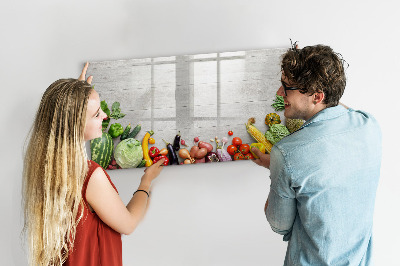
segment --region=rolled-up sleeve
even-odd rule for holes
[[[274,147],[271,153],[270,170],[271,185],[268,200],[268,206],[266,210],[266,217],[273,231],[284,236],[283,241],[289,241],[293,224],[297,212],[296,205],[295,191],[291,186],[290,171],[285,163],[284,157],[280,151]]]

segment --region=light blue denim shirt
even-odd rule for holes
[[[381,132],[377,121],[368,113],[345,108],[341,105],[322,110],[311,118],[297,131],[283,139],[273,146],[271,153],[270,172],[271,183],[269,197],[269,203],[266,213],[267,219],[274,231],[284,236],[283,241],[289,241],[284,265],[371,265],[372,233],[373,215],[376,191],[379,179],[381,158]]]

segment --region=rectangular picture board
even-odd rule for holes
[[[120,103],[120,112],[126,116],[116,120],[112,118],[104,132],[108,132],[112,124],[119,123],[125,129],[129,123],[132,131],[139,124],[141,128],[135,138],[142,145],[146,132],[153,131],[154,144],[148,142],[148,149],[154,146],[161,150],[167,147],[166,143],[174,144],[175,137],[179,133],[186,146],[180,144],[180,149],[186,149],[190,152],[193,146],[199,146],[196,137],[201,141],[211,144],[213,148],[212,152],[217,152],[216,138],[222,145],[222,139],[227,140],[223,147],[225,152],[235,137],[241,138],[242,144],[251,144],[257,142],[247,131],[246,125],[250,117],[255,117],[254,126],[264,134],[268,129],[265,120],[267,113],[278,113],[284,125],[283,112],[275,110],[272,105],[276,99],[276,93],[280,85],[281,71],[280,66],[281,56],[288,49],[263,49],[257,50],[162,57],[109,61],[90,62],[87,75],[94,75],[92,84],[99,95],[101,101],[105,101],[110,111],[114,102]],[[120,141],[120,136],[113,139],[113,148],[92,144],[91,159],[102,163],[104,168],[113,169],[119,168],[114,159],[114,153]],[[175,151],[180,165],[185,160],[179,156],[179,151]],[[205,160],[192,158],[197,164]],[[191,154],[197,154],[196,147]]]

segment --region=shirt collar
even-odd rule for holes
[[[320,111],[313,116],[309,119],[302,125],[300,129],[301,129],[307,126],[312,123],[318,122],[335,118],[343,115],[349,111],[349,110],[344,107],[341,105],[337,105],[337,106],[326,108]]]

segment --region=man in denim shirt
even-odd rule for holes
[[[381,154],[381,134],[378,123],[370,114],[352,109],[340,104],[339,100],[343,94],[346,82],[343,65],[344,60],[329,47],[318,45],[299,49],[295,46],[285,53],[282,60],[282,84],[277,93],[284,97],[285,107],[284,114],[286,118],[295,118],[307,120],[302,127],[274,145],[270,155],[261,153],[256,149],[252,150],[261,158],[254,161],[259,165],[270,168],[271,187],[265,209],[267,219],[273,231],[283,235],[283,241],[289,241],[284,265],[371,265],[373,211],[380,170]]]

